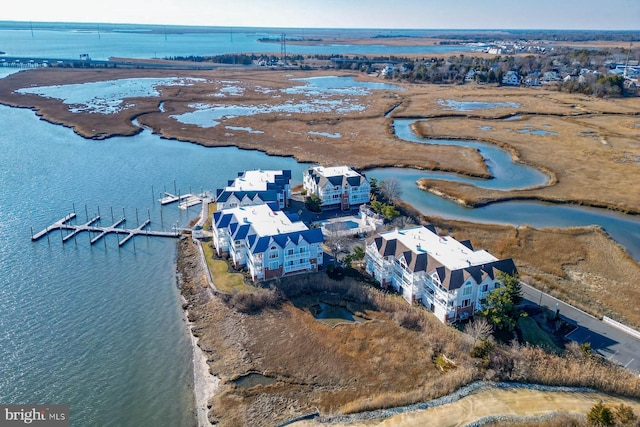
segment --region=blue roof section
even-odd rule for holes
[[[232,214],[224,213],[222,212],[224,211],[218,211],[213,214],[213,220],[215,224],[218,229],[220,228],[227,227],[229,224],[233,216]]]
[[[217,196],[216,201],[217,203],[226,202],[232,195],[239,200],[241,200],[247,196],[250,200],[254,200],[258,197],[263,201],[267,202],[270,201],[277,201],[279,192],[274,190],[254,191],[223,191]]]
[[[269,236],[265,237],[261,237],[256,240],[256,242],[252,245],[251,250],[252,253],[263,253],[268,249],[271,238]]]
[[[302,239],[303,240],[310,244],[315,243],[320,243],[324,241],[321,229],[317,228],[307,230],[269,236],[258,237],[255,235],[251,235],[247,238],[251,253],[264,253],[272,243],[273,243],[282,248],[284,248],[290,240],[298,245]]]
[[[231,223],[228,228],[229,230],[229,234],[232,235],[233,235],[238,228],[239,224],[236,222],[232,223]]]
[[[303,236],[308,243],[320,243],[324,241],[324,236],[323,238],[322,230],[319,228],[314,228],[308,230],[304,232]]]
[[[289,213],[285,212],[285,214],[289,219],[292,222],[296,222],[301,221],[300,216],[296,213]]]
[[[237,229],[235,233],[232,234],[233,240],[240,240],[244,239],[247,235],[250,229],[250,225],[248,224],[243,224]]]

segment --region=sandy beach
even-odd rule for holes
[[[194,390],[197,418],[197,424],[199,427],[212,425],[208,420],[208,402],[215,392],[218,387],[220,380],[209,372],[209,366],[207,362],[207,355],[202,351],[198,345],[198,339],[193,333],[192,329],[193,325],[192,322],[187,321],[187,327],[189,331],[193,352],[194,386]],[[185,310],[185,315],[188,316],[188,314]],[[183,297],[183,302],[187,301]]]

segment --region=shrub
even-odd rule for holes
[[[587,416],[588,425],[593,426],[613,426],[615,423],[612,411],[604,405],[602,401],[600,401],[592,407]]]
[[[488,360],[489,356],[495,347],[494,343],[487,339],[484,339],[472,348],[470,355],[475,358],[483,359]]]
[[[276,290],[271,289],[257,292],[239,292],[232,295],[229,300],[229,304],[240,312],[247,314],[255,314],[267,308],[278,308],[282,301],[282,295]]]
[[[414,311],[407,311],[403,310],[401,311],[397,311],[393,313],[393,319],[399,323],[399,325],[407,329],[419,331],[423,329],[422,316],[420,312]]]

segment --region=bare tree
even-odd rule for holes
[[[337,256],[342,250],[346,250],[349,239],[345,232],[348,227],[346,223],[342,222],[334,222],[324,226],[326,233],[324,242],[336,262],[338,261]]]
[[[379,190],[383,197],[389,202],[393,202],[401,197],[402,193],[400,184],[400,180],[396,178],[386,178],[381,180],[379,184]]]
[[[412,218],[411,218],[407,216],[399,216],[393,220],[390,224],[390,225],[389,229],[393,229],[395,228],[402,229],[410,227],[417,224],[416,223]]]
[[[465,326],[465,332],[469,335],[474,339],[474,346],[477,341],[482,341],[487,339],[491,335],[493,331],[493,327],[491,325],[484,317],[474,319]]]

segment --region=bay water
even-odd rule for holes
[[[179,56],[202,56],[235,53],[272,53],[279,56],[281,51],[280,38],[283,33],[289,41],[286,47],[287,55],[304,54],[338,55],[343,54],[368,55],[380,55],[429,54],[467,51],[473,48],[464,45],[392,46],[385,43],[386,38],[378,38],[379,42],[371,45],[347,44],[336,44],[331,41],[336,37],[353,37],[400,36],[417,37],[434,34],[430,30],[402,30],[391,35],[389,30],[325,29],[301,29],[194,27],[181,27],[127,24],[107,24],[0,22],[0,50],[11,56],[65,59],[78,59],[80,55],[87,54],[93,59],[106,60],[112,57],[139,58],[169,58]],[[305,38],[327,41],[313,45],[294,44],[294,40]]]
[[[272,157],[256,152],[243,152],[234,148],[208,149],[194,145],[164,140],[146,131],[134,137],[96,141],[82,139],[67,128],[43,122],[31,111],[0,106],[0,265],[0,402],[5,403],[70,403],[73,426],[193,425],[192,353],[176,284],[175,263],[176,243],[174,239],[138,237],[119,248],[116,235],[91,246],[86,232],[62,244],[62,234],[55,232],[36,242],[31,242],[31,228],[36,232],[76,209],[78,224],[100,212],[102,225],[110,225],[112,220],[126,215],[129,228],[150,217],[152,229],[170,229],[175,225],[184,226],[198,214],[195,210],[181,211],[176,205],[161,207],[157,200],[164,189],[181,192],[209,190],[225,185],[240,170],[257,168],[292,169],[294,177],[301,177],[304,166],[289,158]]]

